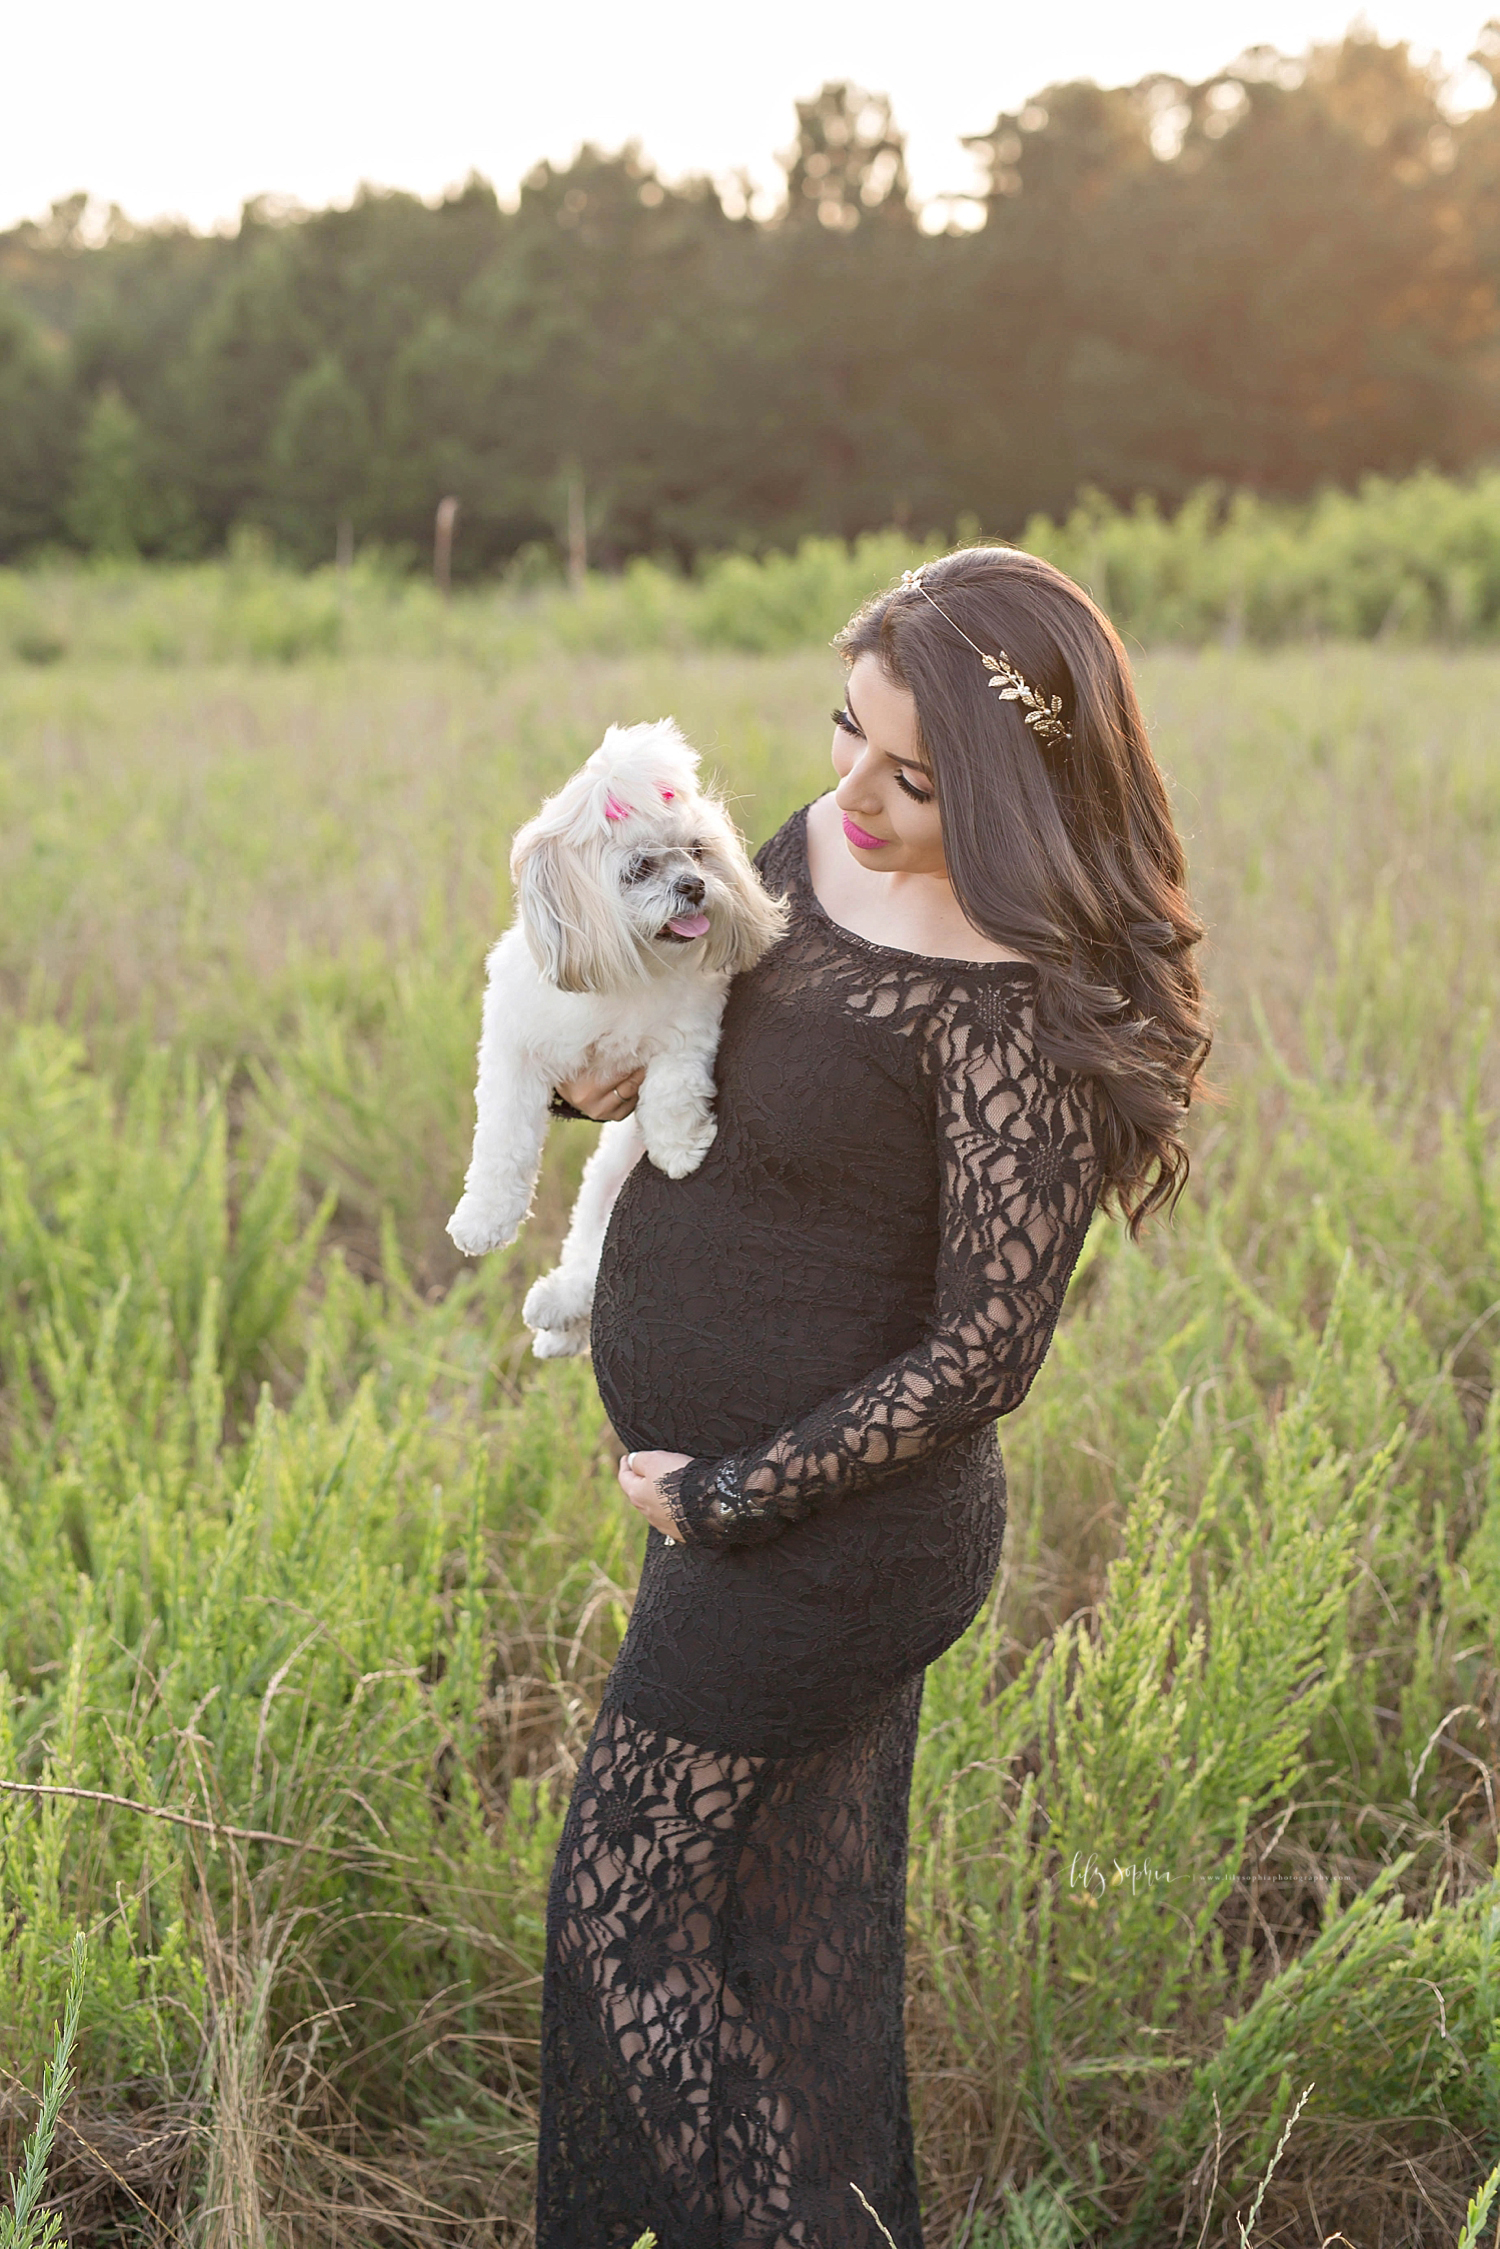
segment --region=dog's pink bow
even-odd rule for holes
[[[632,808],[620,800],[611,791],[607,793],[605,804],[605,816],[611,823],[631,816]]]

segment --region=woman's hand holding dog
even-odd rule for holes
[[[623,1072],[594,1070],[559,1083],[556,1089],[564,1099],[590,1119],[603,1123],[617,1121],[631,1115],[636,1107],[645,1072],[643,1067]]]
[[[686,1465],[693,1456],[664,1451],[626,1452],[619,1465],[618,1478],[625,1497],[652,1525],[672,1542],[677,1543],[677,1527],[669,1505],[659,1488],[659,1479]]]

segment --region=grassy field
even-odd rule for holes
[[[505,919],[509,831],[615,719],[674,713],[726,780],[752,841],[824,786],[836,663],[818,650],[602,652],[539,621],[522,638],[269,664],[118,646],[0,665],[0,1771],[0,2125],[15,2167],[82,1926],[89,1936],[77,2069],[52,2175],[72,2243],[463,2245],[527,2241],[543,1888],[569,1778],[627,1611],[642,1540],[615,1496],[612,1446],[586,1370],[530,1362],[516,1308],[554,1241],[592,1129],[557,1128],[536,1220],[512,1253],[460,1271],[442,1231],[465,1161],[483,947]],[[1006,1559],[988,1614],[931,1675],[912,1829],[910,2038],[931,2249],[1306,2243],[1451,2246],[1500,2147],[1500,1891],[1494,1878],[1500,1709],[1500,1183],[1494,1007],[1500,995],[1500,656],[1375,646],[1152,654],[1140,677],[1210,925],[1222,1104],[1196,1121],[1194,1181],[1175,1221],[1138,1249],[1095,1227],[1047,1370],[1004,1434],[1013,1495]]]

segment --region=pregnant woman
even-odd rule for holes
[[[1180,1190],[1188,1165],[1177,1134],[1208,1047],[1180,845],[1117,636],[1083,592],[1046,564],[1009,549],[954,552],[868,604],[840,637],[850,676],[832,751],[838,788],[791,817],[758,855],[763,880],[792,901],[788,934],[730,993],[717,1062],[717,1139],[698,1172],[675,1183],[644,1162],[627,1179],[611,1220],[594,1311],[594,1365],[603,1402],[625,1447],[620,1484],[650,1525],[640,1591],[573,1793],[550,1889],[543,2021],[538,2249],[625,2249],[649,2227],[663,2249],[879,2249],[878,2217],[900,2249],[922,2249],[902,2032],[907,1805],[924,1670],[977,1616],[997,1567],[1006,1512],[994,1419],[1019,1405],[1044,1357],[1087,1226],[1102,1194],[1137,1228]],[[629,1113],[638,1081],[582,1078],[561,1092],[597,1118]]]

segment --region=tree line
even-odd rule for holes
[[[1054,85],[974,142],[986,168],[981,225],[936,227],[914,207],[890,104],[840,83],[801,104],[780,210],[757,220],[704,179],[665,183],[637,147],[537,167],[511,210],[476,176],[435,206],[404,193],[363,191],[351,206],[308,213],[253,200],[232,236],[94,217],[84,195],[0,236],[0,558],[47,548],[182,557],[215,552],[243,525],[260,526],[290,558],[313,564],[356,541],[425,557],[440,501],[459,502],[454,571],[477,575],[522,557],[542,566],[586,540],[592,561],[790,546],[810,532],[850,537],[881,525],[950,530],[969,518],[1002,535],[1090,487],[1119,502],[1147,492],[1169,508],[1207,480],[1286,498],[1425,465],[1461,471],[1500,448],[1500,108],[1450,120],[1435,77],[1399,45],[1356,34],[1298,60],[1258,48],[1201,85],[1157,73],[1128,88]],[[1478,56],[1500,82],[1500,26],[1489,26]]]

